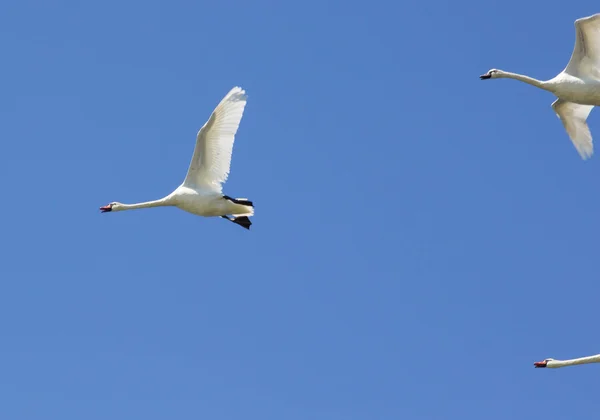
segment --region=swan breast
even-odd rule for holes
[[[222,200],[222,195],[217,193],[212,192],[198,191],[191,188],[181,186],[172,194],[172,201],[175,206],[187,212],[202,216],[219,216],[227,213],[225,208],[226,200]]]
[[[563,77],[558,77],[547,82],[548,88],[559,98],[571,102],[586,105],[600,106],[600,81],[592,80],[586,80],[570,76],[565,78],[566,75],[562,75]]]

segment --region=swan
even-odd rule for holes
[[[581,364],[598,363],[600,362],[600,354],[591,356],[583,357],[575,359],[563,360],[558,360],[551,358],[544,359],[543,361],[537,362],[534,363],[535,368],[557,368]]]
[[[586,121],[593,107],[600,105],[600,13],[587,17],[575,20],[576,38],[574,49],[567,67],[553,79],[542,81],[526,76],[491,68],[486,74],[480,76],[481,80],[504,78],[516,79],[553,93],[558,98],[551,106],[564,126],[572,142],[583,160],[590,158],[593,153],[592,137]]]
[[[121,211],[162,206],[174,206],[180,209],[199,216],[210,217],[219,216],[250,230],[251,223],[248,216],[252,216],[254,212],[254,207],[252,202],[245,198],[232,198],[222,193],[222,184],[227,180],[230,170],[230,164],[235,135],[237,131],[246,105],[247,97],[244,90],[239,87],[233,87],[215,108],[209,119],[197,133],[196,143],[191,162],[185,179],[181,185],[166,197],[158,200],[134,204],[126,204],[114,202],[99,208],[102,213]]]

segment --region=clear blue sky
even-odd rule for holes
[[[568,358],[600,353],[598,258],[600,235],[600,154],[582,162],[550,106],[554,96],[513,80],[479,81],[479,75],[494,67],[548,80],[567,66],[575,40],[574,20],[600,11],[594,1],[549,6],[548,2],[404,2],[380,1],[294,2],[256,1],[202,2],[160,1],[20,1],[0,5],[1,92],[0,101],[1,256],[0,275],[0,418],[15,420],[198,419],[225,420],[484,419],[585,418],[598,411],[599,365],[538,371],[531,364],[546,357]],[[102,215],[97,208],[112,201],[133,202],[160,198],[175,189],[185,176],[197,132],[221,98],[236,84],[247,90],[250,99],[237,136],[226,194],[253,199],[257,210],[250,232],[221,219],[203,219],[170,207]],[[590,115],[591,132],[600,140],[600,112]]]

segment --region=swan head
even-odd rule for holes
[[[503,77],[501,76],[505,73],[501,70],[496,69],[492,69],[487,72],[487,73],[480,76],[481,81],[482,80],[486,80],[489,79]]]
[[[118,211],[122,209],[122,204],[118,202],[113,202],[106,205],[107,206],[100,207],[100,210],[102,213],[114,211]]]
[[[552,362],[556,359],[551,358],[547,358],[542,361],[538,362],[534,362],[534,367],[536,368],[540,368],[553,367],[548,365],[549,362]]]

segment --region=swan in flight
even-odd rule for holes
[[[222,193],[222,184],[227,180],[230,169],[230,164],[235,135],[237,131],[246,105],[247,97],[244,90],[239,87],[234,87],[222,100],[217,106],[207,121],[197,134],[195,149],[192,158],[185,180],[177,189],[167,196],[158,200],[135,204],[125,204],[114,202],[99,208],[103,213],[162,206],[174,206],[193,214],[208,217],[219,216],[250,230],[251,223],[249,217],[254,214],[253,203],[246,198],[232,198]]]
[[[600,354],[591,356],[583,357],[575,359],[563,360],[557,360],[550,358],[545,359],[542,361],[534,363],[535,368],[557,368],[575,365],[594,363],[600,363]]]
[[[496,69],[492,69],[480,77],[481,80],[501,78],[516,79],[553,93],[558,99],[551,105],[554,111],[562,122],[570,138],[583,160],[587,159],[593,155],[592,137],[586,121],[593,107],[600,106],[600,13],[591,16],[575,20],[576,39],[571,58],[566,68],[554,78],[546,81],[542,81],[526,76]]]

